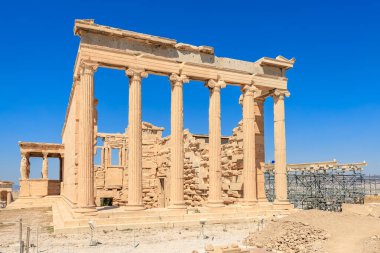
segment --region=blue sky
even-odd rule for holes
[[[180,42],[198,45],[209,45],[214,47],[217,56],[254,61],[264,56],[273,57],[280,55],[297,58],[294,69],[288,72],[290,96],[286,101],[286,120],[288,163],[303,162],[337,159],[342,162],[368,161],[367,172],[380,174],[380,102],[379,98],[380,18],[380,3],[375,1],[194,1],[187,3],[178,1],[0,1],[1,40],[0,83],[2,88],[0,94],[0,179],[18,180],[20,154],[17,141],[59,142],[72,82],[73,67],[80,38],[73,35],[74,19],[91,18],[97,23],[175,39]],[[128,80],[122,71],[101,69],[95,75],[95,92],[99,102],[99,130],[105,132],[122,132],[127,125],[128,113]],[[150,75],[143,83],[143,120],[166,128],[165,134],[169,134],[170,122],[170,89],[168,78]],[[190,82],[184,88],[184,113],[185,127],[196,133],[208,133],[208,91],[200,82]],[[241,118],[241,109],[237,102],[240,92],[235,86],[222,89],[222,133],[228,136]],[[273,101],[269,98],[265,104],[266,161],[273,159]],[[41,163],[38,158],[32,160],[32,176],[39,176]],[[56,178],[58,165],[56,161],[50,161],[51,175]]]

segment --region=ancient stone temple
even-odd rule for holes
[[[179,43],[175,40],[123,30],[95,24],[93,20],[76,20],[73,33],[81,38],[74,68],[73,82],[60,144],[20,142],[21,158],[20,198],[37,196],[60,195],[56,210],[70,210],[60,213],[71,213],[62,220],[77,219],[90,215],[97,217],[111,217],[110,211],[101,207],[108,204],[114,206],[112,213],[119,212],[126,216],[140,217],[157,210],[179,214],[187,214],[196,207],[199,213],[212,213],[216,210],[233,215],[239,207],[247,213],[253,210],[285,210],[291,208],[287,198],[285,126],[285,99],[288,95],[286,71],[294,66],[294,59],[289,60],[281,56],[274,58],[264,57],[254,62],[216,57],[211,46],[197,46]],[[96,106],[98,102],[94,95],[94,76],[98,68],[111,68],[117,71],[124,71],[126,83],[129,87],[129,102],[128,125],[123,133],[98,133]],[[142,121],[141,88],[149,74],[167,76],[171,91],[171,121],[170,136],[162,137],[163,128]],[[183,127],[183,85],[191,80],[203,81],[209,90],[209,132],[204,135],[193,134]],[[264,102],[267,97],[274,97],[275,184],[275,201],[271,204],[266,200],[264,185]],[[242,119],[231,136],[221,136],[221,93],[228,84],[241,87],[241,99]],[[43,161],[41,179],[29,180],[29,160],[30,156],[41,157]],[[60,180],[48,180],[48,157],[60,158]],[[95,155],[100,155],[100,161],[94,162]]]

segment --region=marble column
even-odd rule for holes
[[[110,165],[110,150],[109,146],[106,146],[104,149],[104,167],[105,169],[109,167]]]
[[[128,140],[129,149],[128,150],[128,203],[126,207],[127,210],[140,210],[144,209],[142,198],[142,123],[141,92],[141,80],[149,75],[144,70],[138,69],[130,69],[132,68],[126,70],[126,74],[129,78],[129,107]]]
[[[257,179],[257,196],[258,202],[263,203],[268,203],[266,196],[265,189],[265,177],[264,170],[265,160],[264,137],[264,106],[265,98],[257,98],[254,100],[255,106],[255,125],[257,126],[256,131],[256,135],[255,139],[256,145],[255,149],[256,157]]]
[[[289,96],[289,92],[282,90],[276,90],[273,95],[274,101],[274,140],[275,176],[275,204],[289,204],[288,200],[287,191],[287,173],[286,150],[285,127],[285,115],[284,100],[285,96]]]
[[[222,192],[221,181],[222,177],[221,172],[221,121],[220,98],[220,90],[226,86],[225,82],[221,80],[208,80],[207,85],[210,91],[209,112],[209,188],[208,201],[207,206],[212,207],[219,207],[224,206],[222,198]]]
[[[256,87],[252,85],[246,85],[242,87],[243,97],[243,142],[243,178],[244,204],[248,205],[252,205],[257,203],[257,180],[256,176],[257,172],[256,163],[256,151],[255,147],[256,143],[255,138],[255,131],[254,92],[257,91]]]
[[[43,155],[42,169],[41,173],[42,175],[42,179],[48,179],[48,153],[44,152]]]
[[[100,150],[101,152],[100,165],[102,168],[105,168],[105,147],[101,147]]]
[[[94,186],[94,169],[93,165],[94,147],[94,74],[98,67],[96,64],[88,62],[81,62],[80,87],[80,108],[79,131],[79,155],[78,178],[78,198],[77,205],[78,209],[77,212],[88,212],[95,211]]]
[[[22,180],[28,179],[27,166],[28,168],[28,155],[26,153],[22,153],[21,155],[20,172],[20,176]]]
[[[182,209],[186,208],[184,200],[184,159],[183,126],[183,84],[189,82],[189,79],[184,75],[173,74],[169,77],[171,84],[171,126],[170,145],[171,157],[170,180],[170,200],[168,208],[177,209]]]
[[[12,196],[11,191],[7,191],[7,205],[9,205],[12,201]]]

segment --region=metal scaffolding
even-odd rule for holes
[[[363,174],[363,167],[368,164],[364,163],[341,164],[335,161],[301,164],[288,164],[287,172],[288,186],[288,196],[289,200],[296,208],[309,209],[316,209],[334,211],[341,211],[342,203],[351,203],[360,204],[364,203],[364,195],[376,195],[380,193],[380,176],[374,175],[367,175]],[[265,183],[266,194],[269,201],[273,201],[275,197],[275,193],[274,189],[275,185],[274,167],[273,164],[266,164]]]

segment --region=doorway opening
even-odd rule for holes
[[[113,202],[113,198],[100,198],[100,206],[112,206]]]

